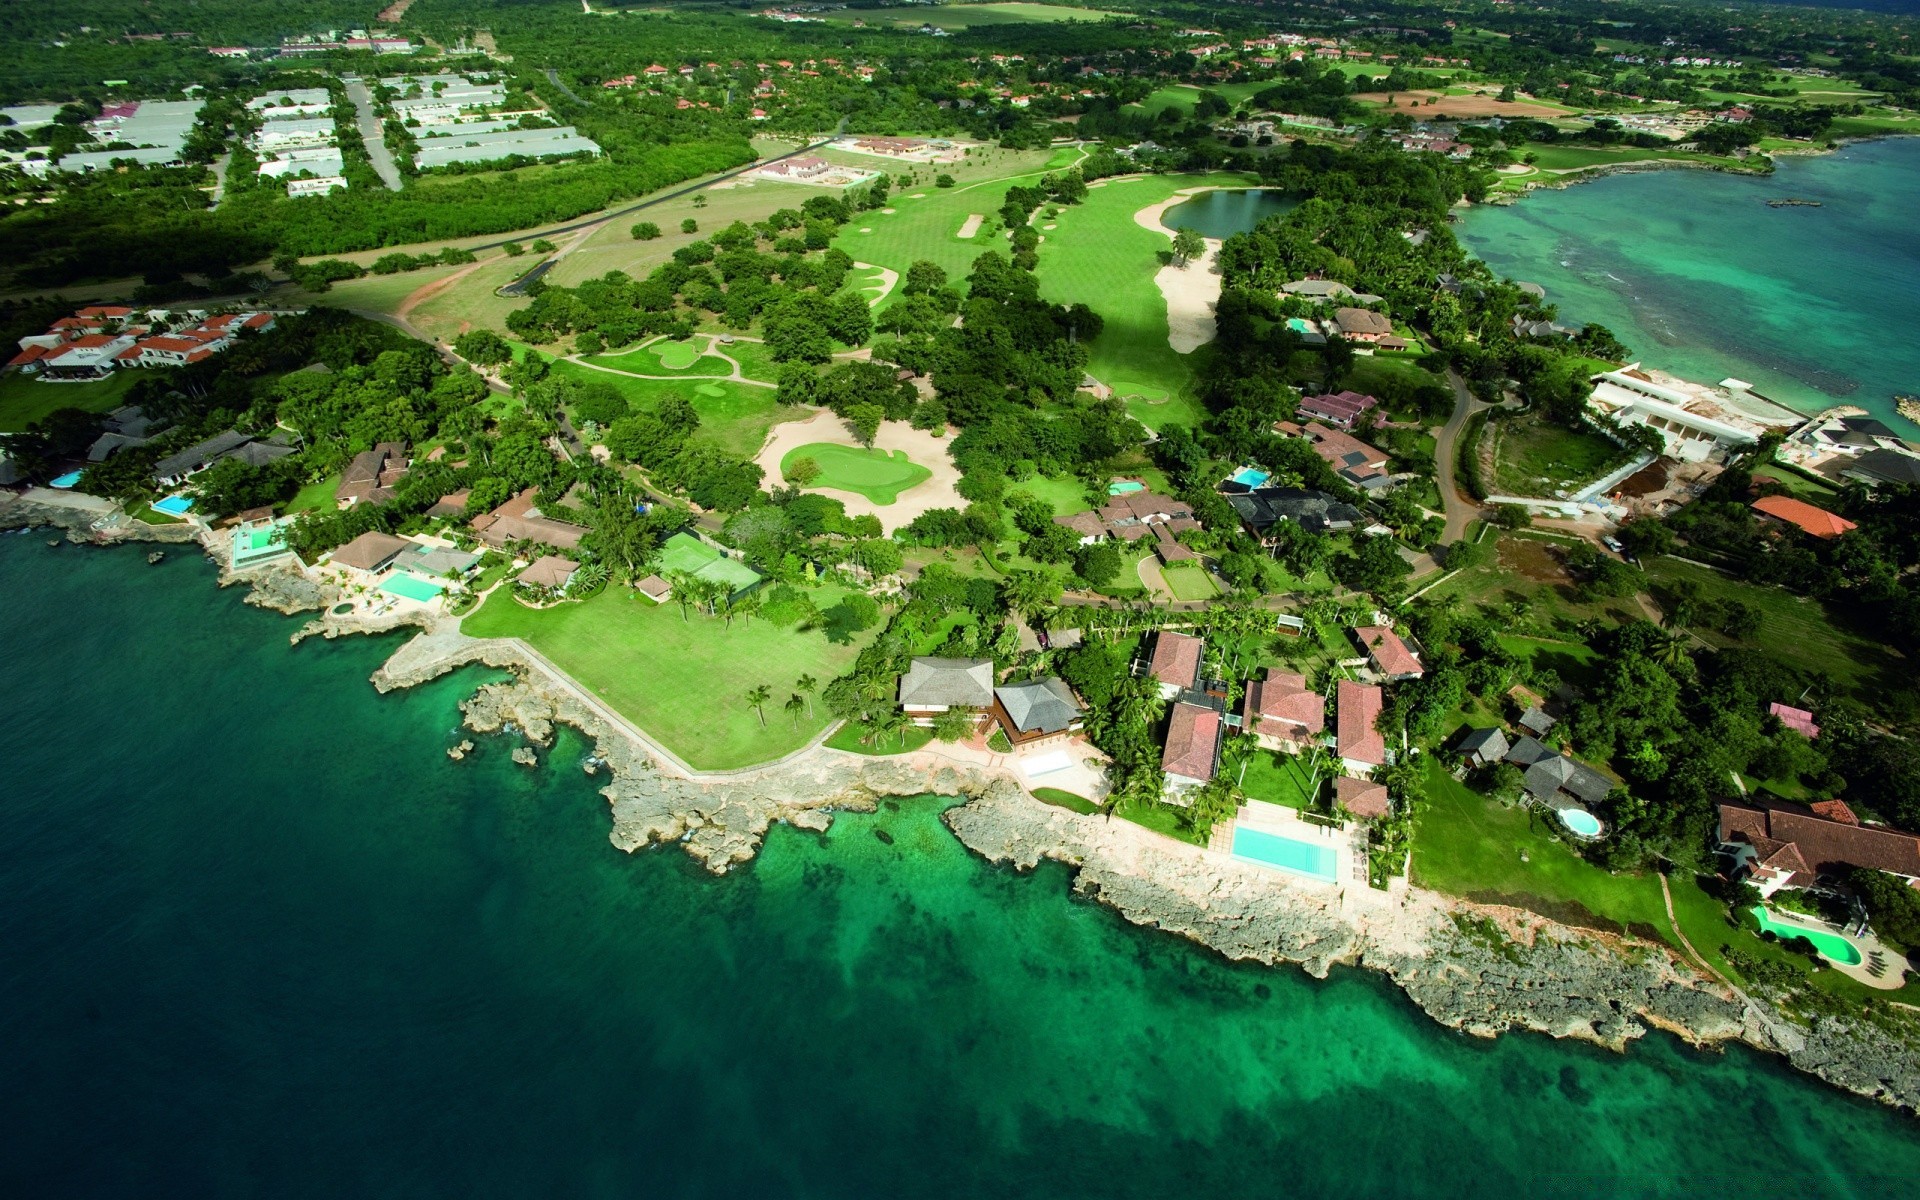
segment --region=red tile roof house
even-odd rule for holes
[[[1797,528],[1811,536],[1823,539],[1835,538],[1857,527],[1855,523],[1795,498],[1779,495],[1762,497],[1750,506],[1762,516]]]
[[[1819,738],[1820,728],[1811,712],[1778,702],[1774,702],[1769,705],[1768,711],[1770,715],[1777,717],[1786,728],[1793,730],[1812,740]]]
[[[1274,427],[1279,432],[1307,438],[1316,454],[1331,466],[1348,482],[1366,491],[1377,492],[1392,486],[1393,477],[1388,468],[1391,456],[1345,432],[1317,422],[1310,422],[1303,428],[1288,422],[1278,422]]]
[[[1391,814],[1391,800],[1386,787],[1370,780],[1340,775],[1334,779],[1335,802],[1360,820],[1379,820]]]
[[[1184,691],[1194,690],[1198,687],[1204,647],[1203,639],[1174,631],[1164,630],[1158,633],[1149,666],[1149,673],[1158,683],[1161,696],[1170,699]]]
[[[1174,797],[1190,789],[1203,786],[1213,780],[1217,771],[1223,731],[1222,714],[1211,708],[1180,701],[1172,706],[1162,759],[1167,791]]]
[[[1349,772],[1365,773],[1387,762],[1387,748],[1384,738],[1374,726],[1384,709],[1384,692],[1380,687],[1342,679],[1336,687],[1336,741],[1338,753]]]
[[[1899,876],[1911,886],[1920,881],[1920,838],[1911,833],[1862,825],[1843,803],[1830,800],[1812,808],[1781,802],[1762,804],[1724,802],[1720,805],[1719,850],[1734,858],[1734,876],[1744,875],[1767,897],[1784,888],[1804,888],[1847,867],[1866,867]]]
[[[1311,742],[1319,738],[1325,731],[1325,699],[1309,689],[1304,676],[1268,668],[1265,679],[1249,682],[1244,700],[1243,729],[1271,748],[1290,748]]]
[[[1417,656],[1391,628],[1379,626],[1355,628],[1355,634],[1360,643],[1368,652],[1375,669],[1388,681],[1398,681],[1421,678],[1425,672]]]

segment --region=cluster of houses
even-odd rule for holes
[[[756,177],[768,181],[807,184],[826,187],[846,187],[865,183],[877,177],[881,172],[863,170],[835,163],[815,155],[795,155],[768,163],[754,172]]]
[[[368,52],[382,55],[415,53],[418,48],[407,38],[381,34],[372,34],[362,28],[343,31],[333,30],[318,34],[284,37],[278,51],[278,56],[292,58],[335,52]],[[238,57],[233,51],[247,52],[243,48],[225,47],[213,50],[217,56],[225,52],[227,57]]]
[[[1383,139],[1407,152],[1430,152],[1440,154],[1452,161],[1463,161],[1470,158],[1474,152],[1473,146],[1432,132],[1409,131],[1405,132],[1394,131],[1382,134]]]
[[[1853,415],[1829,415],[1813,419],[1792,432],[1779,448],[1780,457],[1795,466],[1821,474],[1840,484],[1859,483],[1871,488],[1889,485],[1920,485],[1920,440],[1903,437],[1885,422],[1856,411]]]
[[[343,174],[344,159],[337,143],[337,129],[331,114],[332,97],[326,88],[309,88],[269,93],[250,100],[245,107],[261,121],[258,128],[247,138],[247,144],[258,160],[258,175],[285,180],[289,197],[320,195],[349,186]]]
[[[175,101],[148,100],[119,102],[106,105],[85,125],[95,149],[77,149],[63,154],[56,163],[44,158],[26,158],[18,164],[29,175],[45,178],[50,172],[85,173],[114,168],[124,163],[159,167],[181,165],[183,150],[205,103],[199,99]],[[46,104],[10,111],[31,113],[29,120],[13,119],[23,130],[52,123],[60,107]]]
[[[948,164],[961,161],[970,149],[970,144],[947,139],[868,136],[848,136],[838,139],[836,145],[847,151],[918,163],[937,164]]]
[[[1188,547],[1177,540],[1179,533],[1203,527],[1185,502],[1144,489],[1112,495],[1100,509],[1055,517],[1054,522],[1076,533],[1082,546],[1110,539],[1130,543],[1151,539],[1153,549],[1163,563],[1194,561],[1199,557]]]
[[[273,327],[277,314],[263,311],[212,313],[204,310],[136,309],[126,306],[88,306],[54,322],[45,333],[19,338],[19,350],[5,366],[36,377],[43,382],[91,382],[105,379],[120,369],[183,366],[199,362],[230,347],[237,336],[246,331],[263,332]]]
[[[394,76],[380,79],[381,87],[393,96],[388,103],[395,117],[419,143],[413,162],[421,170],[461,163],[491,162],[513,157],[534,159],[600,153],[599,145],[570,126],[522,127],[523,118],[547,119],[546,110],[512,101],[504,83],[447,72],[430,75]]]

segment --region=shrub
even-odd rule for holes
[[[663,235],[660,226],[653,222],[641,222],[634,225],[631,230],[631,235],[635,240],[648,241],[657,239]]]

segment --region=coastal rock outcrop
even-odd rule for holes
[[[222,585],[243,584],[250,588],[244,602],[254,606],[291,615],[325,608],[333,600],[329,590],[295,567],[276,564],[238,576],[229,576],[223,579]]]

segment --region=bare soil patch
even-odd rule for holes
[[[1504,537],[1499,544],[1499,559],[1503,569],[1533,582],[1552,584],[1568,584],[1573,580],[1548,544],[1535,538],[1519,537]]]
[[[1355,94],[1353,99],[1365,103],[1385,105],[1390,98],[1397,107],[1407,108],[1415,104],[1419,105],[1419,115],[1424,118],[1439,116],[1495,116],[1510,117],[1523,116],[1554,117],[1566,115],[1561,109],[1531,101],[1501,101],[1493,94],[1450,95],[1432,90],[1413,90],[1395,93],[1381,92]],[[1431,99],[1439,102],[1430,106],[1425,103]]]

